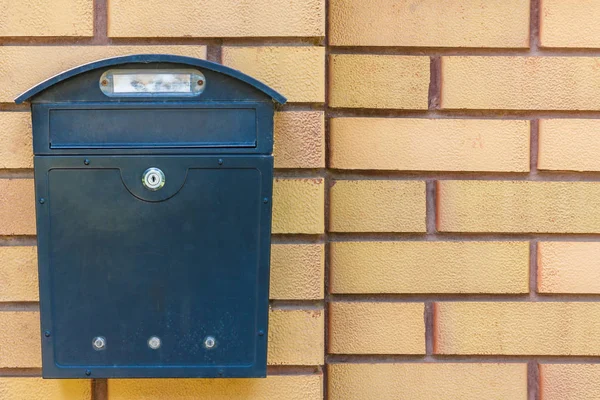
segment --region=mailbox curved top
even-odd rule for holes
[[[63,72],[52,77],[42,82],[23,93],[15,99],[16,104],[20,104],[31,99],[34,96],[60,82],[78,75],[97,69],[125,64],[171,63],[203,68],[209,70],[226,75],[245,83],[271,97],[273,101],[283,104],[287,101],[285,97],[273,89],[261,82],[237,70],[210,61],[189,57],[175,55],[159,54],[138,54],[104,59],[79,66]]]

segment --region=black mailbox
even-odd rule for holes
[[[107,377],[262,377],[266,375],[269,273],[273,161],[272,155],[274,102],[284,103],[286,99],[262,83],[235,70],[203,60],[169,55],[137,55],[108,59],[84,65],[51,78],[21,95],[15,102],[30,101],[32,110],[39,270],[43,372],[44,378]]]

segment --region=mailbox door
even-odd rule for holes
[[[271,156],[130,156],[58,157],[36,156],[35,161],[43,358],[44,377],[238,377],[265,376],[266,369],[270,236],[273,163]],[[165,175],[165,185],[157,191],[148,190],[142,183],[142,173],[152,167],[160,169]],[[94,338],[103,338],[106,344],[100,349],[93,347]]]

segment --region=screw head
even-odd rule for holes
[[[215,347],[216,345],[216,341],[214,337],[210,336],[209,336],[205,338],[204,345],[207,349],[211,349]]]
[[[106,86],[108,84],[108,80],[104,79],[101,81],[101,85],[104,86]]]
[[[90,163],[89,159],[85,159],[84,162],[85,165],[89,165]]]
[[[224,374],[224,370],[223,369],[219,369],[218,371],[218,375],[221,376]]]
[[[148,339],[148,345],[151,349],[156,350],[160,348],[161,346],[161,340],[160,338],[156,336],[153,336]]]
[[[90,370],[86,370],[85,373],[86,376],[90,376],[91,375],[91,371]]]
[[[223,164],[223,159],[218,159],[218,164],[221,165]]]
[[[263,330],[259,330],[258,333],[259,336],[264,336],[264,331]]]
[[[264,199],[263,197],[263,203],[267,204],[269,200],[269,199],[265,197]]]
[[[44,198],[40,198],[39,201],[40,204],[44,204],[45,203],[45,199]]]
[[[202,86],[204,83],[205,82],[201,79],[197,81],[198,86]]]
[[[47,331],[44,331],[44,336],[46,337],[50,337],[51,335],[50,331],[49,330],[45,330]]]
[[[103,350],[105,349],[106,345],[106,339],[103,337],[95,337],[92,342],[93,348],[98,351]]]

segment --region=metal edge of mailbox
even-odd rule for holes
[[[141,366],[125,366],[103,367],[82,365],[62,367],[54,363],[54,356],[52,315],[53,311],[52,296],[52,281],[50,283],[49,212],[52,199],[48,197],[49,182],[48,175],[50,170],[65,168],[84,168],[80,162],[80,156],[35,156],[35,182],[39,280],[40,284],[40,327],[42,350],[42,378],[202,378],[235,378],[266,377],[268,334],[270,274],[270,242],[272,211],[273,156],[230,155],[224,158],[225,162],[220,168],[239,168],[245,159],[261,160],[261,170],[271,172],[262,174],[262,195],[266,201],[262,203],[257,286],[256,342],[254,363],[247,366],[216,365],[212,366],[163,366],[159,365]],[[219,157],[215,155],[200,156],[206,163],[217,164]],[[89,161],[110,160],[110,155],[91,155]],[[186,155],[169,156],[164,157],[177,157],[186,158]],[[140,157],[135,155],[118,157]],[[198,161],[198,156],[194,156],[194,160]]]
[[[104,59],[96,61],[76,67],[58,74],[25,91],[15,99],[15,103],[20,104],[31,99],[35,95],[56,84],[67,79],[92,70],[123,64],[161,62],[183,64],[203,68],[226,75],[244,82],[269,96],[276,102],[280,104],[286,103],[287,99],[282,95],[273,89],[261,82],[239,71],[214,62],[191,57],[162,54],[138,54]]]
[[[54,103],[32,104],[33,140],[34,155],[64,155],[103,154],[108,155],[125,154],[209,154],[213,153],[226,154],[271,154],[273,150],[273,132],[274,124],[273,119],[274,111],[271,104],[262,102],[244,102],[181,103],[176,102],[162,103],[143,102],[115,103],[88,102],[78,103]],[[85,109],[132,108],[132,107],[155,108],[171,108],[184,107],[190,109],[213,109],[221,107],[225,107],[233,109],[247,107],[255,109],[256,113],[255,129],[257,141],[255,147],[230,147],[226,146],[204,147],[164,147],[158,146],[116,148],[106,147],[51,148],[50,139],[50,123],[49,112],[53,109]]]

